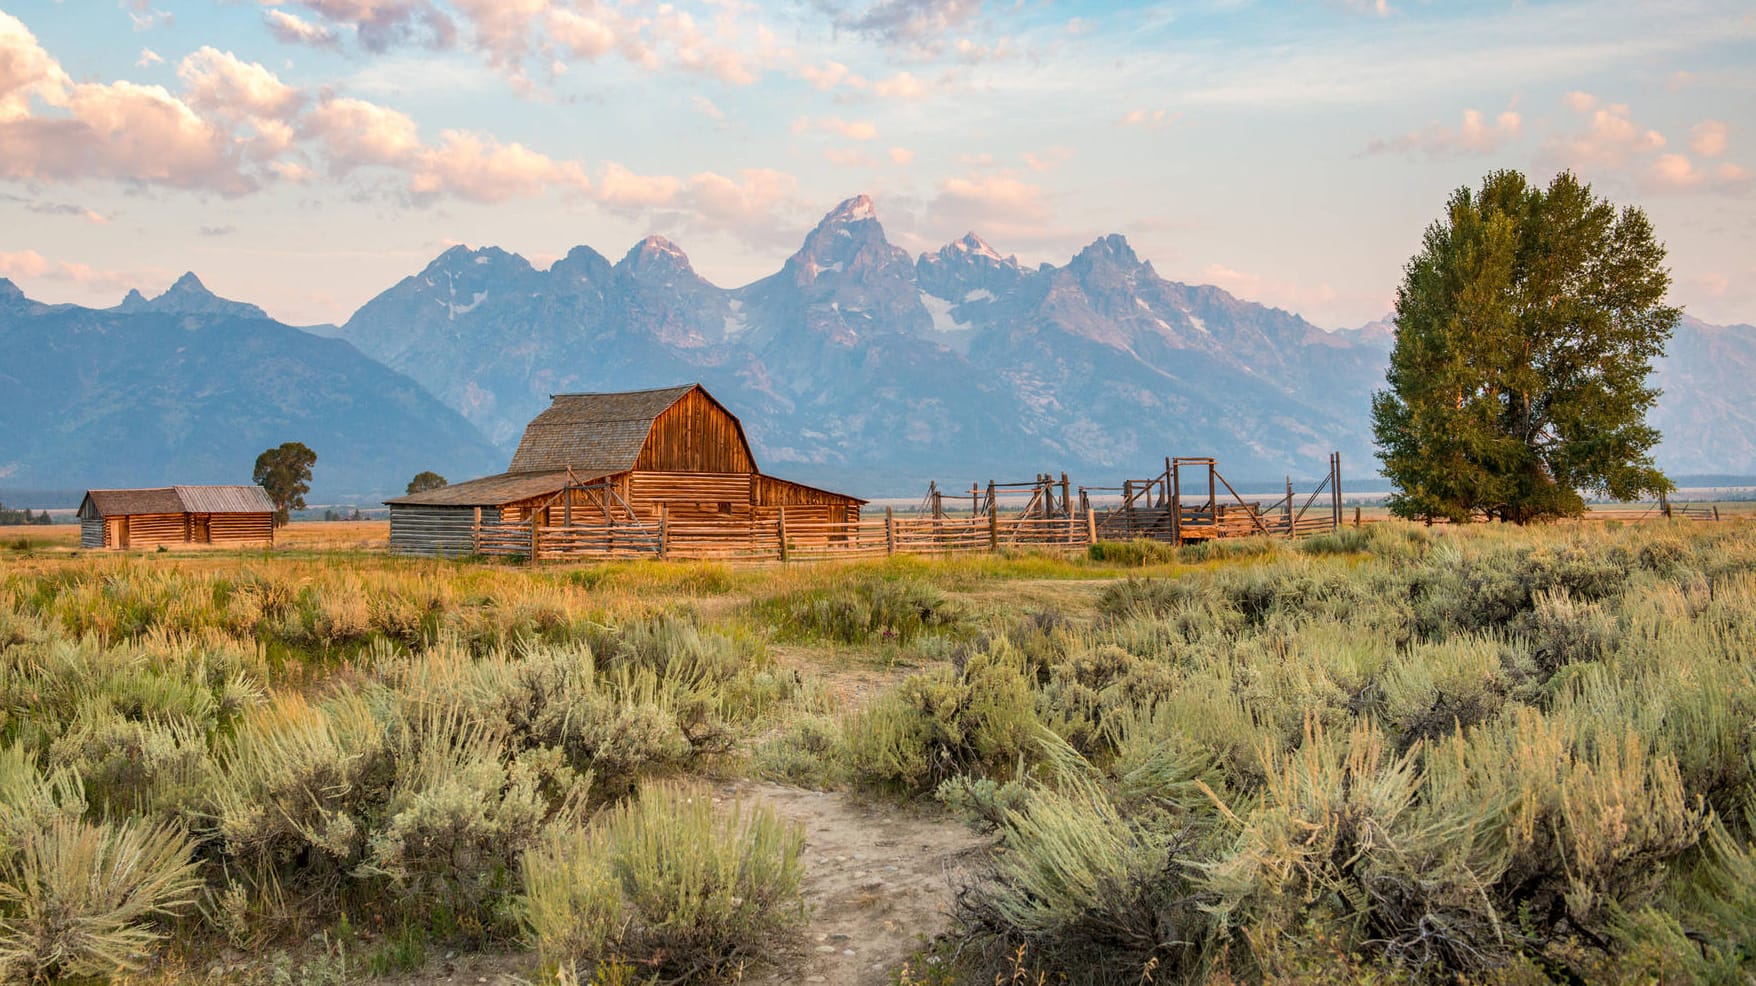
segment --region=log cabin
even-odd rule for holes
[[[119,549],[175,544],[272,544],[274,539],[274,506],[261,486],[177,486],[147,489],[87,490],[79,509],[82,547]]]
[[[661,519],[696,531],[735,530],[773,521],[783,506],[791,522],[856,523],[864,500],[760,473],[740,421],[698,384],[642,391],[551,395],[552,404],[528,424],[506,472],[389,500],[392,552],[459,557],[476,551],[475,533],[484,525],[537,524],[547,528],[580,525],[625,525],[634,529],[656,529]]]

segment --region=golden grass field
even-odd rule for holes
[[[750,567],[652,561],[537,566],[390,557],[385,521],[291,524],[268,550],[79,551],[74,527],[4,529],[0,543],[0,979],[237,984],[445,981],[957,983],[1028,982],[1750,982],[1756,895],[1756,525],[1743,520],[1431,527],[1384,521],[1295,544],[1249,539],[1198,546],[1102,544],[1087,552]]]

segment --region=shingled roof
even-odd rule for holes
[[[518,473],[510,472],[476,479],[383,501],[391,505],[432,506],[497,506],[560,491],[569,484],[569,473],[566,469],[553,471]],[[590,482],[601,476],[576,471],[572,473],[574,484]]]
[[[223,486],[178,486],[163,488],[108,490],[88,490],[79,510],[80,517],[105,517],[129,515],[194,513],[213,514],[273,512],[275,508],[261,486],[227,485]]]
[[[577,475],[607,475],[633,469],[656,418],[699,384],[693,384],[644,391],[552,395],[552,404],[529,423],[509,467],[509,473],[541,472],[572,468]]]

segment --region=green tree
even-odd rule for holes
[[[1513,170],[1488,174],[1478,191],[1460,187],[1450,198],[1445,215],[1425,231],[1422,249],[1406,266],[1395,304],[1396,336],[1385,389],[1372,397],[1373,427],[1384,472],[1397,488],[1388,503],[1397,516],[1465,521],[1478,513],[1517,523],[1584,512],[1581,490],[1624,500],[1673,488],[1650,456],[1660,436],[1644,419],[1659,394],[1645,383],[1681,312],[1663,303],[1670,277],[1646,214],[1636,207],[1617,208],[1565,171],[1542,190]]]
[[[431,490],[442,488],[448,485],[448,481],[442,476],[430,470],[418,473],[408,484],[406,490],[407,494],[414,494]]]
[[[308,492],[312,467],[317,459],[317,454],[302,443],[288,442],[277,447],[266,450],[258,456],[254,466],[253,481],[264,488],[275,507],[275,524],[280,527],[288,522],[291,510],[305,508],[304,494]]]

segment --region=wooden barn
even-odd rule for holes
[[[162,489],[87,490],[79,509],[82,548],[126,548],[170,544],[273,544],[274,535],[274,506],[261,486],[175,486]]]
[[[454,556],[476,552],[481,528],[530,523],[543,528],[656,531],[662,521],[673,530],[711,537],[716,531],[737,532],[784,517],[800,525],[858,522],[864,500],[761,474],[739,420],[698,384],[635,392],[552,395],[552,404],[528,424],[507,472],[389,500],[393,552]]]

